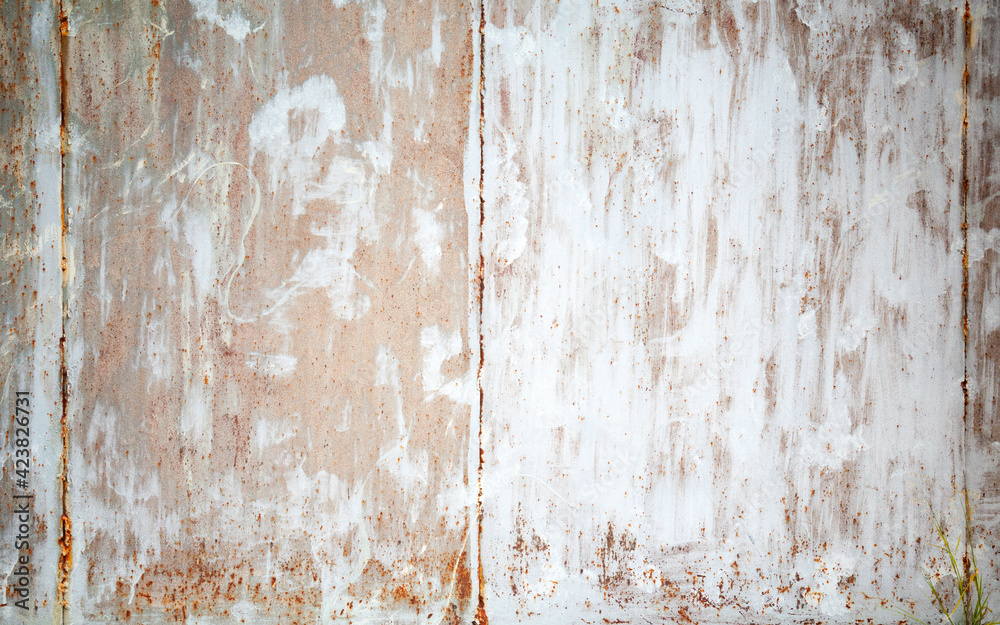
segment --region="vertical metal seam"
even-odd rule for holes
[[[963,61],[962,94],[961,157],[961,180],[960,195],[962,218],[962,321],[963,343],[963,376],[961,385],[963,396],[963,434],[961,462],[966,535],[964,565],[968,576],[970,563],[969,554],[971,547],[971,513],[968,477],[969,470],[968,459],[971,437],[969,418],[969,296],[968,209],[969,180],[968,165],[969,150],[968,139],[969,73],[972,42],[972,26],[970,0],[965,0],[963,19]]]
[[[476,524],[477,522],[477,558],[478,594],[477,608],[474,622],[478,625],[488,625],[488,618],[485,607],[485,578],[482,555],[482,526],[484,514],[483,495],[484,450],[483,445],[484,403],[483,377],[485,348],[484,350],[483,319],[485,284],[485,259],[483,249],[483,232],[485,221],[485,189],[484,185],[485,169],[484,161],[485,145],[485,0],[479,0],[478,30],[479,34],[479,65],[478,88],[479,110],[479,221],[478,244],[479,248],[478,269],[478,299],[479,311],[478,318],[479,352],[477,382],[479,397],[479,422],[478,435],[479,457],[477,472],[477,482],[478,486]]]
[[[60,549],[56,593],[57,622],[61,624],[68,622],[68,603],[66,597],[70,570],[72,566],[72,538],[68,502],[68,401],[69,387],[67,365],[67,331],[69,307],[68,226],[68,217],[66,207],[66,162],[69,145],[68,126],[68,92],[67,83],[68,37],[68,17],[66,11],[65,0],[58,0],[59,17],[60,135],[60,169],[59,192],[61,234],[60,239],[61,269],[61,335],[59,341],[60,371],[60,395],[61,403],[60,426],[61,445],[59,473],[60,505],[60,520],[58,544]]]

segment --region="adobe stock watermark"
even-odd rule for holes
[[[31,403],[30,393],[26,391],[16,391],[14,426],[14,483],[12,513],[12,523],[17,561],[10,577],[6,595],[7,601],[6,605],[12,605],[24,610],[30,610],[33,570],[31,559],[32,554],[33,504],[34,494],[30,491],[31,481],[31,454],[30,437]]]

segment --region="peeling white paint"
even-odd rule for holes
[[[195,13],[198,19],[204,20],[212,25],[223,29],[229,36],[238,41],[243,41],[251,32],[251,24],[242,7],[237,5],[225,15],[219,13],[219,0],[189,0],[195,9]]]

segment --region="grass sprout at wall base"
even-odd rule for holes
[[[936,582],[928,575],[925,579],[931,591],[929,596],[935,608],[949,625],[1000,625],[1000,621],[987,620],[992,612],[988,605],[992,589],[984,586],[985,582],[979,568],[972,539],[971,511],[966,499],[964,521],[965,549],[962,551],[962,536],[957,537],[953,545],[948,537],[943,519],[938,519],[931,510],[935,531],[941,543],[936,545],[948,558],[953,576]],[[913,621],[929,625],[912,613],[898,608],[897,611]]]

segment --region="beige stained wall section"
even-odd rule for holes
[[[474,45],[472,7],[458,2],[265,3],[156,2],[76,2],[68,5],[68,224],[74,277],[69,297],[71,513],[74,523],[69,613],[71,622],[323,622],[390,618],[399,623],[465,622],[475,605],[472,518],[476,488],[471,407],[478,402],[471,330],[465,159],[479,154],[469,143]]]
[[[1000,573],[1000,412],[997,157],[1000,7],[990,1],[580,0],[152,0],[20,1],[0,6],[0,177],[1,415],[13,413],[13,393],[30,387],[35,403],[37,545],[33,623],[369,624],[508,623],[895,623],[897,605],[927,616],[922,574],[937,569],[929,505],[960,524],[961,490],[968,487],[983,569]],[[6,419],[0,494],[0,567],[8,585],[18,553],[12,549],[13,423]],[[0,605],[0,623],[23,615]]]

